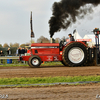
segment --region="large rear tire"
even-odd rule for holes
[[[28,63],[30,67],[35,68],[33,67],[37,68],[36,67],[38,68],[41,64],[42,63],[40,57],[35,55],[36,56],[31,56],[29,59]]]
[[[65,66],[68,66],[68,64],[67,64],[63,61],[60,62]]]
[[[82,66],[86,64],[88,57],[87,53],[87,49],[85,45],[79,42],[75,42],[70,44],[64,48],[62,56],[63,58],[63,62],[67,65],[68,63],[68,65],[73,67],[74,66]]]

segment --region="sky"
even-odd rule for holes
[[[52,6],[54,2],[57,2],[61,0],[0,0],[0,44],[8,43],[8,44],[12,43],[16,43],[16,42],[21,44],[25,43],[29,43],[31,39],[30,36],[31,32],[30,27],[30,14],[32,10],[33,28],[33,30],[35,34],[35,38],[32,38],[36,41],[41,36],[48,37],[46,38],[50,39],[49,31],[49,27],[48,20],[49,22],[51,15],[52,17]],[[100,28],[100,10],[100,5],[97,7],[93,8],[94,10],[94,12],[85,16],[85,18],[80,20],[77,20],[77,22],[71,26],[66,30],[61,30],[61,31],[54,34],[53,38],[62,38],[63,36],[68,37],[68,34],[73,32],[74,29],[76,29],[82,37],[87,34],[94,34],[91,32],[95,27]]]

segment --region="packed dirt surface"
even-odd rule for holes
[[[96,75],[100,75],[100,66],[89,66],[85,67],[87,66],[83,67],[63,67],[65,66],[51,67],[50,66],[48,67],[32,68],[28,67],[0,67],[0,78],[6,78],[21,77],[48,77],[52,76],[50,77],[61,76],[78,76],[82,75],[80,76]]]
[[[99,100],[100,98],[100,83],[96,84],[88,84],[77,86],[70,86],[66,85],[62,86],[58,85],[59,86],[42,87],[38,87],[20,88],[0,88],[0,100],[6,99],[7,100]],[[53,76],[51,77],[58,76],[77,76],[96,75],[100,75],[100,68],[99,66],[75,67],[63,67],[65,66],[51,67],[50,66],[48,67],[33,68],[27,67],[0,67],[0,77],[3,78],[23,77],[46,77]],[[5,98],[8,97],[7,99]],[[96,95],[98,94],[98,96]],[[97,96],[97,99],[96,97]]]
[[[0,92],[0,93],[5,95],[6,98],[6,94],[8,96],[7,100],[100,100],[100,96],[99,98],[100,92],[100,83],[99,85],[97,84],[92,84],[94,85],[73,86],[60,86],[44,87],[39,87],[23,88],[6,88],[2,89],[1,87]],[[1,100],[3,100],[2,98]]]

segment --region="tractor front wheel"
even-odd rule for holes
[[[34,68],[35,66],[35,68],[40,66],[41,64],[41,60],[39,56],[31,56],[29,59],[28,63],[30,67]]]

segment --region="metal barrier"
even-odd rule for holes
[[[0,59],[19,59],[19,56],[0,56]]]
[[[13,59],[18,60],[19,58],[19,56],[0,56],[1,64],[3,63],[3,60],[8,60],[12,59],[13,61]]]

